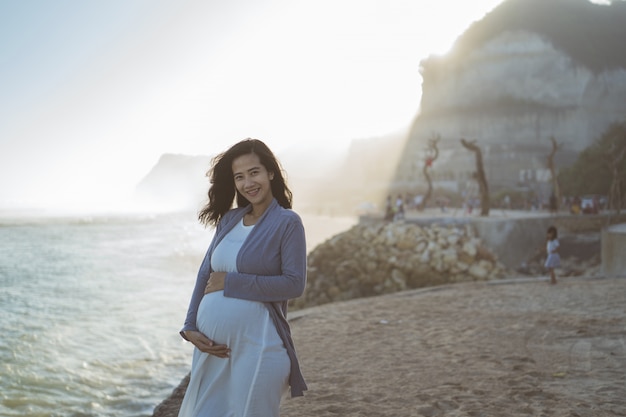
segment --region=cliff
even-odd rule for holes
[[[346,158],[345,151],[329,154],[327,148],[312,146],[304,146],[297,144],[288,149],[282,150],[279,156],[289,186],[294,193],[295,208],[300,211],[318,214],[327,214],[347,211],[354,215],[353,210],[361,200],[344,198],[343,194],[346,190],[336,186],[339,166],[343,169],[349,166],[352,173],[358,167],[366,169],[363,165],[358,164],[354,157]],[[206,175],[211,166],[212,156],[203,155],[163,154],[157,162],[135,188],[134,200],[137,205],[153,210],[178,211],[182,210],[197,211],[206,200],[210,182]],[[384,168],[387,175],[384,185],[386,185],[393,170],[391,163],[387,163]],[[366,153],[358,150],[358,156]],[[377,148],[369,154],[379,152]]]
[[[508,0],[468,29],[457,41],[452,51],[446,56],[432,56],[422,61],[423,92],[420,111],[413,124],[396,175],[396,181],[418,186],[423,180],[414,166],[421,166],[428,139],[435,134],[441,135],[440,156],[432,170],[435,179],[441,187],[447,183],[457,192],[472,184],[471,174],[474,170],[473,158],[459,143],[460,138],[475,139],[483,151],[488,180],[493,187],[510,188],[521,185],[528,186],[550,180],[545,161],[551,146],[548,138],[553,137],[564,146],[557,154],[557,167],[573,162],[578,153],[593,142],[614,122],[626,118],[626,56],[621,45],[626,38],[626,3],[620,1],[608,6],[595,5],[583,0]]]
[[[171,154],[163,154],[152,170],[136,185],[134,198],[137,204],[151,209],[162,210],[198,210],[205,199],[209,184],[209,180],[204,176],[210,166],[210,156],[194,156]]]

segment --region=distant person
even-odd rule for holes
[[[442,198],[438,199],[437,198],[437,203],[439,207],[441,212],[444,213],[446,212],[446,201]]]
[[[558,209],[558,201],[556,195],[553,193],[552,192],[549,198],[549,205],[550,213],[554,214],[557,213]]]
[[[388,195],[386,199],[385,208],[385,214],[384,219],[388,221],[392,221],[394,218],[394,207],[392,203],[392,199],[390,195]]]
[[[398,195],[396,200],[395,209],[394,221],[400,220],[405,218],[405,213],[404,200],[401,195]]]
[[[558,252],[560,245],[558,239],[558,233],[556,227],[550,226],[547,231],[547,240],[546,249],[547,257],[544,266],[547,268],[550,275],[550,283],[554,285],[557,283],[555,271],[555,267],[556,268],[560,267],[560,256]]]
[[[422,204],[424,196],[420,194],[419,194],[415,196],[413,200],[413,206],[418,210],[422,208]]]
[[[211,186],[208,192],[209,201],[199,214],[200,223],[216,226],[215,234],[200,268],[181,336],[195,345],[189,384],[178,417],[238,417],[259,416],[278,417],[281,398],[290,385],[292,396],[300,396],[307,388],[300,370],[286,317],[288,300],[299,296],[304,292],[306,276],[306,250],[304,229],[300,217],[291,210],[292,194],[285,182],[280,166],[270,149],[260,140],[246,138],[215,158],[210,172]],[[235,201],[237,208],[230,209]]]
[[[503,199],[503,208],[507,210],[510,210],[511,208],[511,200],[509,195],[507,194],[506,194]]]
[[[570,209],[571,213],[577,215],[581,213],[581,205],[582,203],[580,197],[576,196],[573,198],[573,202]]]

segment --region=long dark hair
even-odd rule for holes
[[[237,207],[244,207],[251,203],[236,190],[232,169],[233,160],[241,156],[252,153],[258,156],[261,163],[269,173],[275,174],[271,182],[272,195],[282,207],[291,209],[292,205],[292,193],[289,189],[283,176],[281,167],[277,159],[267,145],[260,140],[248,138],[237,143],[226,151],[213,158],[211,169],[207,172],[211,185],[208,192],[208,203],[199,211],[198,220],[205,225],[216,225],[225,213],[231,209],[236,196]]]
[[[558,238],[558,234],[557,230],[555,226],[550,226],[549,228],[548,226],[547,232],[548,234],[552,233],[554,239]]]

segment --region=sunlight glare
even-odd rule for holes
[[[117,32],[106,25],[91,25],[112,31],[92,34],[111,41],[105,48],[88,51],[90,59],[69,65],[70,60],[90,38],[79,44],[66,41],[54,23],[45,28],[51,35],[36,41],[40,48],[29,51],[38,60],[40,51],[48,51],[46,39],[55,39],[56,55],[45,55],[50,68],[65,77],[61,83],[49,80],[49,71],[42,71],[39,79],[14,79],[24,86],[38,85],[38,91],[21,106],[9,106],[4,129],[0,134],[11,139],[11,155],[0,159],[0,166],[12,167],[10,178],[24,178],[19,187],[4,179],[0,203],[22,198],[47,204],[64,201],[72,205],[88,202],[106,202],[129,193],[164,153],[211,155],[223,150],[237,140],[253,136],[267,141],[277,152],[295,147],[304,149],[324,147],[326,154],[343,154],[353,141],[406,132],[419,110],[421,95],[420,61],[432,54],[444,54],[467,27],[497,5],[501,0],[464,1],[404,0],[297,0],[250,3],[250,7],[217,6],[212,2],[187,2],[163,8],[147,6],[154,14],[153,20],[138,19],[138,25],[126,32]],[[79,14],[71,39],[80,39],[90,18]],[[31,74],[17,64],[12,73]],[[27,169],[35,162],[38,172]],[[88,7],[109,9],[95,3]],[[21,192],[8,191],[7,185]]]

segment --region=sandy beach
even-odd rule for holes
[[[544,280],[528,279],[515,283],[465,283],[409,291],[309,308],[292,314],[292,330],[309,390],[303,397],[282,401],[281,417],[360,416],[595,416],[626,416],[626,279],[562,278],[557,286],[550,286]]]
[[[309,387],[304,397],[284,399],[280,417],[368,416],[455,416],[488,417],[513,416],[580,417],[626,416],[626,276],[609,278],[602,276],[601,265],[580,263],[595,253],[599,263],[599,234],[591,223],[583,230],[571,230],[572,235],[589,237],[598,247],[567,241],[564,245],[571,254],[560,273],[576,269],[580,273],[559,278],[557,286],[548,285],[547,278],[507,274],[505,279],[463,282],[406,290],[373,297],[338,301],[290,312],[289,317],[303,372]],[[175,417],[183,393],[182,386],[155,411],[154,417]],[[581,220],[603,222],[603,218],[566,218],[561,228],[581,227]],[[332,249],[356,257],[357,248]],[[316,280],[309,280],[309,292],[316,288]],[[387,271],[384,263],[376,268]],[[323,256],[322,263],[332,260]]]

